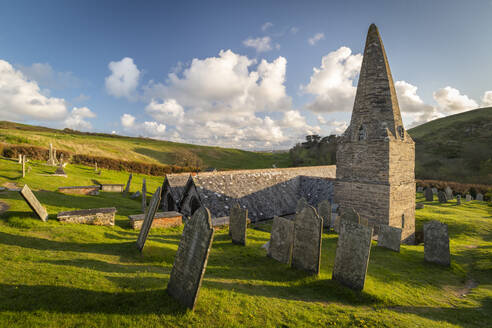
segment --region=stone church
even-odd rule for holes
[[[380,224],[402,228],[402,242],[412,243],[414,239],[415,223],[415,190],[414,167],[415,147],[413,141],[404,128],[390,69],[382,41],[376,26],[373,24],[369,27],[350,125],[341,137],[337,149],[337,165],[299,168],[210,172],[192,174],[168,175],[162,190],[163,210],[177,210],[190,217],[196,209],[203,205],[210,209],[212,217],[227,216],[232,205],[236,202],[248,209],[251,221],[268,219],[276,215],[294,214],[297,201],[301,197],[305,198],[309,204],[316,207],[320,201],[327,199],[338,205],[340,211],[352,207],[375,228],[376,234]]]

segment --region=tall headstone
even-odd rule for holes
[[[346,220],[342,220],[340,226],[340,232],[337,244],[335,259],[333,270],[332,279],[337,281],[355,290],[362,290],[364,286],[366,276],[370,253],[373,228],[369,227]]]
[[[468,202],[472,200],[472,196],[470,194],[466,194],[466,199],[465,197],[466,202]]]
[[[167,288],[169,294],[177,300],[181,304],[193,310],[195,306],[207,264],[210,249],[212,245],[214,231],[212,225],[209,209],[202,207],[195,211],[191,218],[185,226],[182,235],[176,255]]]
[[[424,192],[424,194],[426,201],[433,201],[433,196],[434,194],[431,188],[429,187],[427,187]]]
[[[332,209],[331,204],[329,200],[324,200],[318,204],[318,214],[323,220],[323,224],[324,228],[329,229],[330,229],[331,221],[331,215]]]
[[[457,205],[461,205],[461,196],[459,193],[456,197],[457,203]]]
[[[142,212],[145,212],[147,205],[146,195],[147,193],[146,180],[147,179],[143,178],[142,187],[142,201],[141,206],[142,208]]]
[[[57,160],[56,153],[56,149],[53,149],[53,165],[56,165],[58,161]]]
[[[21,189],[20,193],[21,195],[29,206],[34,212],[42,221],[46,221],[48,217],[48,214],[45,208],[43,207],[35,196],[30,189],[27,184]]]
[[[484,194],[478,193],[476,195],[476,200],[478,201],[482,201],[484,200],[483,195]]]
[[[54,165],[53,154],[53,148],[52,143],[50,143],[49,148],[49,153],[48,164],[50,165]]]
[[[447,185],[444,191],[446,194],[447,200],[449,200],[453,199],[453,193],[452,189],[448,186]]]
[[[143,250],[148,234],[153,222],[156,213],[160,203],[161,191],[161,187],[158,187],[154,193],[148,208],[145,212],[145,216],[142,225],[137,241],[137,248],[141,251]]]
[[[447,198],[446,193],[442,191],[439,191],[438,194],[438,199],[440,203],[446,203],[448,199]]]
[[[402,229],[395,227],[384,225],[380,225],[378,235],[378,242],[377,246],[387,248],[397,252],[401,251],[400,250],[401,236]]]
[[[292,256],[292,268],[301,269],[315,274],[319,274],[321,255],[321,248],[323,221],[321,217],[319,217],[315,209],[311,206],[307,205],[300,212],[296,213],[294,224],[294,234]]]
[[[424,255],[425,261],[436,263],[441,265],[450,266],[450,250],[449,243],[448,226],[445,224],[435,220],[433,220],[424,224],[423,230],[424,236]]]
[[[248,213],[247,209],[243,209],[237,202],[232,207],[230,211],[229,224],[229,229],[232,240],[233,243],[242,245],[246,245],[247,223],[247,219]]]
[[[24,179],[25,175],[25,169],[26,157],[24,154],[22,157],[22,176]]]
[[[291,259],[294,234],[294,221],[281,217],[275,216],[273,222],[267,255],[268,256],[282,263],[289,264]]]
[[[132,173],[130,173],[126,186],[125,191],[125,193],[129,193],[132,179]]]

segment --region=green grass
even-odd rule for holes
[[[401,254],[379,248],[373,243],[364,292],[355,292],[331,280],[337,237],[334,233],[323,233],[321,271],[319,276],[313,277],[266,257],[266,252],[261,246],[269,240],[270,223],[248,228],[248,245],[244,247],[232,244],[225,229],[216,231],[200,295],[194,313],[184,309],[165,292],[182,228],[152,230],[142,255],[136,249],[137,232],[131,230],[126,216],[140,211],[140,201],[129,199],[118,193],[102,193],[97,196],[64,195],[53,191],[60,184],[86,184],[93,178],[115,182],[125,182],[128,174],[103,170],[101,177],[95,176],[91,169],[80,166],[68,166],[68,179],[35,175],[48,168],[41,164],[35,165],[32,172],[22,181],[15,180],[19,165],[10,161],[0,160],[0,182],[27,182],[36,189],[35,194],[46,207],[50,216],[46,224],[37,219],[16,192],[0,192],[0,200],[10,205],[9,211],[0,216],[0,327],[252,327],[306,327],[334,325],[344,327],[488,327],[492,321],[492,207],[486,203],[474,201],[457,206],[454,200],[442,205],[437,202],[425,202],[419,193],[417,201],[426,203],[425,208],[416,212],[418,229],[426,221],[436,219],[448,224],[451,240],[452,265],[449,269],[424,262],[423,245],[402,245]],[[116,206],[118,210],[115,227],[104,227],[58,223],[55,214],[66,209]],[[466,283],[471,280],[479,284],[463,296]],[[161,183],[157,178],[147,177],[152,188]],[[137,182],[133,189],[141,188]]]

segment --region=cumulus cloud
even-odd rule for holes
[[[261,28],[263,32],[264,31],[265,31],[272,27],[273,27],[274,24],[270,22],[267,22],[263,24]]]
[[[262,52],[266,52],[272,50],[275,46],[276,50],[280,48],[279,44],[272,45],[272,41],[270,37],[268,36],[263,36],[265,37],[251,38],[251,37],[243,41],[243,45],[247,47],[251,47],[255,49],[258,53]]]
[[[484,107],[492,106],[492,91],[486,91],[483,96],[481,106]]]
[[[106,89],[109,94],[117,98],[126,98],[130,100],[135,100],[136,96],[136,90],[138,86],[141,73],[137,66],[134,63],[133,58],[126,57],[121,60],[115,62],[113,61],[109,63],[108,68],[112,71],[110,75],[106,77],[105,82]]]
[[[355,79],[360,70],[363,55],[359,54],[352,55],[351,49],[342,46],[338,50],[331,52],[322,58],[321,66],[318,68],[313,68],[313,73],[307,86],[301,86],[301,90],[305,93],[315,95],[315,100],[307,105],[307,109],[319,113],[336,112],[351,111],[356,91]]]
[[[0,119],[22,121],[32,120],[51,121],[59,121],[65,119],[67,112],[66,103],[64,99],[45,96],[41,91],[39,86],[36,81],[28,79],[21,71],[14,69],[12,65],[6,61],[0,59]]]
[[[438,90],[433,93],[433,97],[439,107],[439,111],[449,114],[453,114],[461,112],[468,110],[477,108],[478,106],[477,102],[470,98],[466,95],[461,94],[459,90],[456,89],[449,86]]]
[[[316,34],[308,39],[308,43],[313,46],[319,41],[325,38],[325,37],[324,33],[316,33]]]
[[[79,107],[81,108],[74,107],[67,118],[65,119],[64,123],[65,127],[77,130],[90,130],[92,127],[91,123],[86,120],[88,118],[95,118],[96,116],[89,108],[85,107]]]
[[[145,109],[148,114],[156,120],[170,124],[178,124],[183,119],[184,115],[184,110],[182,106],[174,99],[168,99],[164,102],[160,103],[154,99],[152,99]]]
[[[126,128],[129,128],[134,126],[135,122],[135,118],[133,115],[129,114],[123,114],[121,118],[120,118],[122,126]]]
[[[56,72],[49,63],[34,63],[30,66],[25,66],[19,65],[18,68],[23,74],[27,79],[36,81],[42,88],[57,89],[61,90],[68,88],[76,88],[81,86],[81,82],[78,78],[74,76],[72,72]]]

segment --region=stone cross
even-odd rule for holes
[[[484,194],[478,193],[476,195],[476,200],[478,201],[482,201],[484,200],[483,195]]]
[[[243,208],[236,202],[232,207],[230,211],[229,224],[229,230],[232,240],[234,244],[246,245],[247,223],[248,210]]]
[[[125,191],[125,193],[129,193],[130,189],[131,182],[132,178],[132,173],[130,173],[126,186]]]
[[[142,212],[145,212],[147,204],[146,197],[147,191],[146,184],[146,180],[147,179],[143,178],[142,187],[142,201],[141,205],[142,209]]]
[[[332,209],[331,204],[329,200],[324,200],[318,204],[318,214],[323,220],[323,227],[329,230],[330,229],[331,221],[331,215]]]
[[[472,200],[472,198],[470,194],[466,194],[466,199],[465,197],[466,202],[468,202]]]
[[[438,199],[440,203],[446,203],[448,199],[447,198],[446,193],[442,191],[439,191],[438,194]]]
[[[158,187],[153,196],[150,203],[148,208],[145,212],[145,216],[142,225],[137,241],[137,247],[141,253],[144,246],[156,212],[158,208],[160,203],[161,191],[161,187]]]
[[[212,245],[214,232],[212,225],[210,213],[206,207],[201,207],[195,211],[191,218],[184,227],[182,235],[175,258],[169,281],[167,288],[168,293],[183,305],[193,310],[199,295],[201,285],[206,269],[209,253]]]
[[[373,228],[369,227],[347,220],[342,220],[340,226],[340,232],[337,244],[335,259],[333,270],[332,279],[337,281],[355,290],[362,290],[364,286],[366,276],[370,253]]]
[[[22,176],[24,179],[25,175],[25,169],[26,157],[24,154],[22,157]]]
[[[21,189],[20,193],[21,195],[29,206],[40,219],[45,222],[48,218],[48,214],[45,208],[43,207],[35,196],[30,189],[27,184]]]
[[[461,205],[461,195],[458,194],[456,197],[457,203],[457,205]]]
[[[384,247],[392,250],[400,253],[400,245],[401,241],[402,229],[400,228],[390,226],[386,225],[379,225],[378,242],[377,246]]]
[[[292,260],[291,267],[304,270],[318,275],[320,269],[322,232],[323,226],[323,219],[319,217],[316,211],[312,206],[306,205],[300,212],[296,213],[294,224],[294,234],[292,256]]]
[[[435,220],[433,220],[424,224],[423,230],[424,236],[424,255],[425,261],[436,263],[441,265],[450,266],[450,253],[449,242],[448,227],[447,225]]]
[[[431,188],[427,187],[424,192],[424,194],[426,201],[433,201],[433,192]]]
[[[269,244],[266,255],[282,263],[289,264],[291,259],[294,234],[294,222],[288,219],[276,216],[275,215],[273,222]]]

